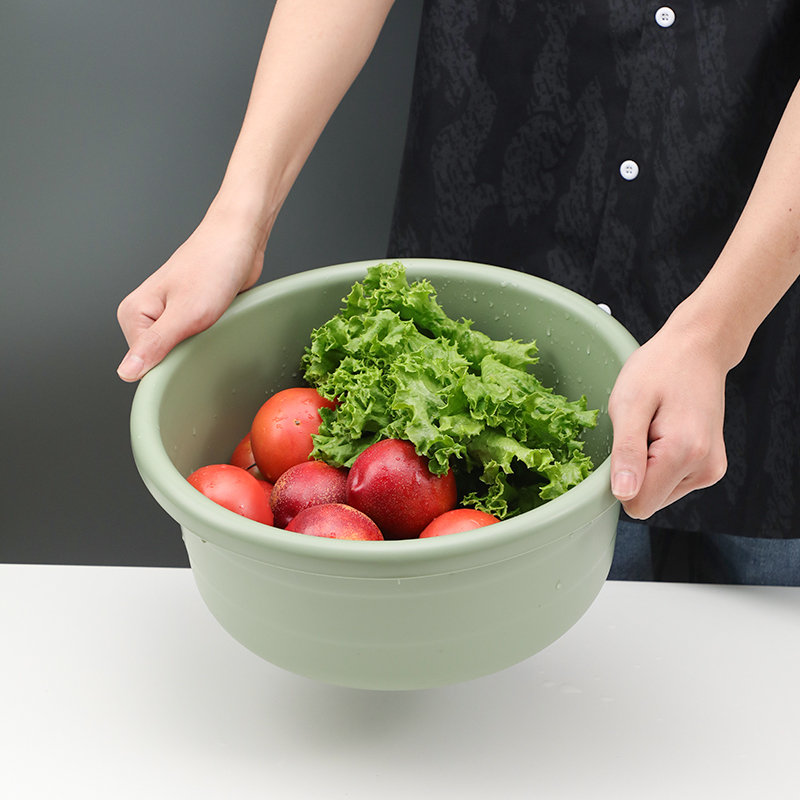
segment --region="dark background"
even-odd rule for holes
[[[2,445],[0,562],[29,563],[188,566],[179,528],[151,498],[138,476],[130,452],[128,421],[134,387],[120,382],[115,370],[127,347],[115,319],[117,303],[169,257],[198,224],[217,189],[240,126],[273,3],[254,0],[225,3],[208,0],[4,0],[0,28],[0,387]],[[284,206],[269,244],[262,282],[304,269],[385,255],[409,101],[421,0],[397,2],[370,60],[334,116]]]

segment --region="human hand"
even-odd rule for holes
[[[265,247],[252,232],[234,225],[211,209],[199,227],[168,261],[122,301],[117,312],[118,321],[130,348],[118,368],[119,377],[130,382],[138,380],[162,359],[180,341],[211,326],[228,307],[236,295],[254,285],[262,271]]]
[[[612,491],[632,518],[644,519],[692,491],[710,486],[722,478],[728,466],[723,436],[724,391],[727,369],[722,366],[720,357],[693,331],[668,324],[634,353],[621,370],[609,401],[609,412],[614,431],[611,459]]]
[[[322,3],[305,0],[275,3],[242,126],[217,195],[201,225],[179,250],[156,272],[119,304],[118,320],[130,347],[117,372],[124,381],[137,381],[179,342],[215,323],[238,293],[253,286],[261,273],[266,242],[275,219],[295,179],[338,104],[365,63],[376,42],[394,0],[352,0]]]

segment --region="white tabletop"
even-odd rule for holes
[[[289,674],[257,658],[228,636],[205,608],[187,569],[0,565],[0,641],[3,655],[0,688],[0,793],[14,800],[66,797],[111,800],[151,798],[387,798],[410,798],[635,798],[639,800],[702,798],[796,798],[800,790],[797,764],[800,734],[800,589],[608,582],[582,621],[547,650],[504,672],[466,684],[416,692],[369,692],[328,686]]]

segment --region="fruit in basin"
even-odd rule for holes
[[[494,516],[478,509],[464,508],[458,508],[447,512],[435,518],[420,534],[420,538],[428,538],[467,531],[493,524],[500,521]]]
[[[237,466],[249,472],[255,477],[260,480],[265,480],[255,461],[252,450],[251,437],[249,431],[241,440],[234,450],[229,461],[231,465]]]
[[[354,540],[382,540],[383,536],[377,525],[363,513],[348,505],[334,503],[312,506],[301,511],[290,522],[286,530],[324,538]]]
[[[347,483],[347,503],[363,512],[375,522],[387,539],[407,539],[417,537],[434,518],[455,507],[457,500],[456,482],[452,469],[440,476],[432,474],[428,467],[428,459],[417,454],[413,444],[405,440],[385,439],[371,445],[358,456],[349,472]]]
[[[321,421],[319,407],[335,408],[335,403],[321,397],[314,388],[294,387],[274,393],[260,408],[253,419],[251,430],[251,445],[256,464],[267,481],[273,483],[290,467],[308,460],[313,448],[312,435],[317,432]]]
[[[216,503],[240,515],[271,526],[273,518],[268,496],[261,482],[243,468],[227,464],[203,466],[188,476],[188,482],[204,495]]]
[[[334,467],[319,461],[307,461],[289,468],[278,479],[274,485],[270,498],[270,503],[274,518],[274,524],[278,527],[285,528],[294,516],[304,509],[316,505],[345,502],[346,492],[347,470]]]

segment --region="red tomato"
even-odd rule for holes
[[[204,495],[216,503],[240,515],[271,526],[273,519],[268,496],[260,481],[243,469],[229,464],[203,466],[188,477],[188,482]]]
[[[251,427],[251,443],[255,461],[266,480],[273,483],[289,468],[308,459],[313,448],[312,435],[317,432],[321,421],[318,408],[323,407],[334,408],[336,404],[321,397],[315,389],[298,387],[279,391],[268,399],[256,414]]]
[[[493,524],[499,522],[496,517],[480,510],[467,508],[458,508],[447,512],[435,518],[422,532],[419,538],[427,538],[461,532]]]
[[[273,484],[261,479],[257,479],[260,485],[266,494],[268,501],[270,500],[273,489]]]
[[[428,468],[428,459],[417,454],[412,442],[386,438],[368,447],[358,456],[348,474],[346,503],[362,511],[375,521],[386,539],[405,539],[417,537],[434,518],[455,507],[457,500],[456,482],[452,470],[441,476],[433,475]]]
[[[234,450],[229,463],[244,469],[252,474],[258,479],[263,481],[264,477],[255,462],[252,450],[250,433],[248,432],[242,439]]]

